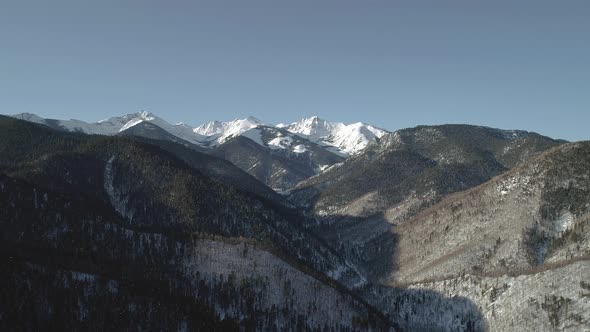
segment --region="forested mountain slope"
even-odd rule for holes
[[[369,326],[386,327],[392,323],[327,275],[345,284],[362,283],[362,277],[352,269],[332,250],[299,226],[297,213],[275,203],[215,181],[159,147],[123,137],[88,136],[54,131],[44,127],[4,117],[0,121],[0,158],[2,217],[3,283],[7,292],[1,307],[4,327],[22,321],[22,315],[15,303],[30,310],[32,328],[48,324],[57,328],[112,327],[170,326],[198,328],[201,323],[218,328],[225,324],[261,328],[295,328],[364,329]],[[97,306],[112,300],[118,294],[122,294],[106,312],[96,312]],[[118,312],[126,312],[131,318],[109,319]]]
[[[564,143],[537,134],[521,131],[503,130],[467,125],[445,125],[441,126],[423,126],[401,130],[385,135],[375,144],[370,145],[361,153],[303,182],[290,194],[289,200],[307,210],[307,214],[316,220],[306,226],[322,237],[348,259],[360,267],[374,280],[386,275],[396,266],[390,257],[397,254],[398,238],[392,227],[406,222],[421,211],[435,204],[448,195],[474,187],[485,182],[517,165],[538,155],[547,149]]]
[[[476,303],[492,331],[522,330],[527,331],[583,331],[590,328],[590,300],[590,283],[588,279],[590,265],[590,142],[577,142],[556,147],[475,188],[452,195],[406,222],[391,229],[397,240],[391,263],[393,267],[386,283],[407,289],[439,292],[446,296],[467,297]],[[381,292],[380,299],[385,307],[400,301],[400,295],[393,288]],[[417,310],[425,310],[426,305]]]
[[[413,282],[424,279],[459,275],[463,273],[490,274],[514,273],[545,265],[583,257],[590,257],[590,229],[588,225],[590,218],[590,142],[577,142],[557,147],[524,164],[476,188],[450,196],[438,204],[424,211],[411,220],[393,228],[399,240],[394,260],[396,267],[391,280],[398,282]]]
[[[336,165],[325,172],[298,185],[292,196],[293,200],[303,205],[309,205],[315,214],[322,216],[345,216],[364,217],[379,213],[385,213],[390,222],[401,222],[416,212],[436,202],[448,194],[470,188],[482,183],[547,149],[563,143],[537,134],[523,131],[503,130],[477,126],[463,125],[443,125],[439,126],[421,126],[401,130],[383,135],[377,143],[370,145],[361,153],[348,159],[341,165]]]

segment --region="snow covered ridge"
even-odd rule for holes
[[[193,132],[197,134],[209,137],[209,140],[218,143],[222,143],[232,137],[237,136],[251,129],[252,129],[265,124],[263,122],[254,117],[251,116],[245,119],[236,119],[232,121],[226,122],[213,121],[199,126],[193,129]]]
[[[384,135],[388,131],[360,122],[347,125],[339,122],[331,122],[315,117],[305,118],[290,124],[269,125],[254,117],[249,117],[245,119],[236,119],[226,122],[214,121],[193,127],[182,122],[175,124],[171,124],[150,112],[142,111],[89,123],[78,120],[62,120],[44,119],[34,114],[26,113],[17,114],[12,117],[28,121],[47,125],[54,128],[68,131],[102,135],[115,135],[144,122],[150,122],[182,140],[207,148],[212,148],[227,141],[235,136],[242,136],[252,139],[257,143],[271,149],[280,149],[289,150],[298,154],[304,153],[308,150],[304,144],[291,144],[300,140],[284,135],[288,132],[323,147],[329,151],[345,157],[359,152],[365,148],[371,141]],[[267,140],[260,139],[261,131],[253,129],[262,127],[276,129],[277,136]]]
[[[351,155],[357,153],[365,148],[370,142],[376,138],[380,138],[388,131],[360,122],[347,125],[342,123],[326,121],[315,116],[309,118],[305,118],[297,122],[287,125],[281,124],[277,126],[308,139],[313,142],[323,146],[334,147],[337,151],[347,155]]]
[[[160,127],[175,136],[194,144],[201,145],[206,141],[206,137],[193,132],[191,127],[181,123],[173,125],[149,112],[142,111],[140,112],[105,119],[97,122],[91,123],[73,119],[67,120],[44,119],[34,114],[24,113],[12,115],[12,117],[28,121],[47,125],[53,128],[74,132],[79,132],[87,134],[106,135],[115,135],[139,124],[143,122],[149,122]]]

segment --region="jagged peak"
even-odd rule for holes
[[[290,124],[268,125],[256,117],[251,115],[244,118],[237,118],[230,121],[223,122],[215,120],[193,127],[183,122],[171,124],[149,111],[141,110],[136,112],[110,118],[94,123],[88,123],[76,120],[60,121],[58,125],[67,129],[94,134],[101,134],[112,135],[126,130],[145,121],[151,122],[181,138],[191,142],[202,143],[209,147],[222,143],[231,137],[239,136],[248,131],[258,127],[265,126],[288,131],[302,136],[317,144],[330,147],[339,153],[346,155],[358,152],[365,147],[368,141],[372,140],[375,136],[380,137],[382,130],[360,122],[348,125],[338,122],[330,122],[316,115],[303,118],[296,122]],[[26,113],[14,116],[30,121],[43,123],[45,119]]]
[[[330,123],[330,122],[316,115],[313,116],[304,118],[294,123],[304,123],[318,125],[316,124],[326,123]]]
[[[331,146],[346,154],[354,154],[365,148],[369,142],[383,135],[385,131],[362,122],[358,122],[348,125],[338,122],[330,122],[317,116],[312,116],[300,120],[285,127],[289,131],[298,134],[304,135],[313,141],[322,145]]]
[[[206,136],[215,136],[215,139],[221,142],[230,137],[242,134],[244,132],[265,124],[262,121],[253,116],[248,116],[247,118],[241,119],[236,118],[236,119],[227,122],[213,121],[206,123],[194,128],[193,132]]]

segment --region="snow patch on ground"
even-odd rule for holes
[[[504,148],[502,154],[505,155],[509,153],[514,149],[516,149],[520,147],[523,144],[522,141],[518,141],[518,140],[510,144],[505,147]]]
[[[444,138],[444,137],[443,133],[439,130],[440,129],[427,127],[420,130],[416,133],[416,137],[418,141],[425,143],[430,144],[434,143]]]
[[[293,138],[289,136],[278,136],[268,142],[268,147],[272,149],[287,149],[291,146],[293,142]]]
[[[446,151],[438,154],[435,158],[436,161],[441,164],[447,164],[445,165],[456,163],[465,163],[466,160],[463,157],[463,150],[460,148],[456,146],[452,146]]]
[[[511,176],[504,179],[498,184],[497,188],[498,192],[501,196],[505,196],[517,188],[524,188],[528,186],[531,179],[529,175],[521,176]]]
[[[293,152],[298,153],[303,153],[307,151],[306,145],[300,144],[293,147]],[[321,168],[323,166],[320,166],[320,170]]]

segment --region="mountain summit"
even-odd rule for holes
[[[193,129],[193,132],[205,136],[207,136],[216,143],[222,143],[231,137],[237,136],[249,130],[264,124],[263,122],[252,116],[250,116],[245,119],[235,119],[232,121],[227,122],[213,121],[199,126]]]
[[[315,143],[326,146],[330,146],[336,151],[344,155],[350,155],[355,154],[364,149],[369,143],[376,138],[380,138],[386,131],[382,129],[360,122],[347,125],[343,123],[327,121],[316,116],[304,118],[297,122],[284,126],[288,131],[301,135]]]

